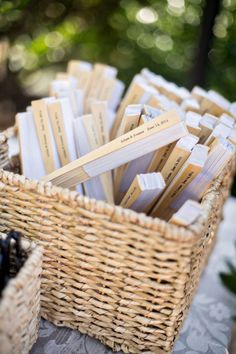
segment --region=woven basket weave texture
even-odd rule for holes
[[[28,240],[23,240],[22,244],[28,255],[28,257],[24,264],[16,276],[10,280],[4,289],[0,301],[0,354],[27,354],[37,339],[40,319],[40,278],[42,271],[42,247],[36,245]]]
[[[233,160],[212,185],[202,201],[204,212],[201,218],[189,228],[183,228],[138,213],[81,196],[74,192],[51,185],[29,180],[15,173],[19,170],[19,162],[17,158],[9,159],[7,149],[7,139],[13,132],[13,128],[1,135],[0,156],[0,166],[5,169],[0,171],[0,230],[5,231],[14,228],[21,231],[28,237],[44,246],[42,286],[42,316],[57,325],[70,327],[95,337],[115,350],[122,350],[126,353],[170,353],[180,329],[199,281],[200,275],[214,244],[217,228],[222,216],[222,207],[228,195],[234,170]]]

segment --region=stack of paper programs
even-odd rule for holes
[[[49,88],[49,97],[33,101],[25,112],[16,114],[22,174],[31,179],[50,181],[55,185],[74,190],[83,195],[114,204],[166,220],[179,225],[187,226],[196,220],[201,213],[200,201],[212,182],[221,172],[235,153],[236,139],[236,103],[231,103],[214,90],[206,91],[199,87],[195,87],[190,91],[166,80],[161,76],[145,69],[135,76],[124,94],[125,86],[117,77],[117,68],[97,63],[93,65],[86,62],[74,60],[68,63],[67,71],[58,73]]]

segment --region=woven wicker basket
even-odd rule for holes
[[[0,354],[27,354],[37,339],[40,316],[39,318],[40,306],[40,277],[42,269],[42,248],[29,241],[23,241],[22,244],[28,255],[26,262],[20,270],[16,277],[11,279],[3,291],[2,296],[0,299]]]
[[[0,170],[0,231],[16,228],[32,239],[44,246],[44,255],[42,285],[42,316],[58,325],[74,328],[97,338],[115,350],[122,350],[126,353],[169,353],[172,349],[195,291],[202,270],[214,243],[216,231],[221,218],[223,204],[228,194],[234,170],[233,160],[214,183],[203,199],[204,214],[198,222],[187,229],[171,225],[163,221],[81,196],[74,192],[47,184],[29,180],[12,172]],[[0,157],[2,158],[1,167],[16,172],[19,166],[18,159],[8,160],[7,139],[13,132],[12,128],[1,135]]]

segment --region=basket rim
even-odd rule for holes
[[[203,207],[203,213],[196,222],[187,227],[178,226],[170,223],[157,217],[154,218],[143,213],[139,213],[116,205],[112,205],[107,202],[98,200],[81,195],[78,192],[74,191],[54,185],[50,182],[46,182],[29,179],[22,175],[0,168],[0,183],[6,182],[10,185],[36,192],[47,197],[56,197],[61,202],[69,205],[72,202],[76,202],[78,206],[87,210],[88,211],[106,215],[111,218],[114,222],[120,220],[146,228],[147,228],[153,231],[157,231],[163,234],[167,240],[188,243],[194,243],[199,240],[199,235],[201,234],[207,223],[208,216],[220,191],[220,187],[223,181],[225,175],[228,169],[235,170],[234,157],[217,178],[212,183],[202,200],[201,204]],[[0,143],[7,143],[8,138],[13,137],[16,133],[16,125],[0,133]],[[0,185],[0,189],[4,187]]]

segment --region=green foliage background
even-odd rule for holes
[[[55,70],[62,69],[69,58],[79,58],[90,61],[100,61],[109,63],[118,67],[120,71],[120,78],[128,83],[132,76],[143,67],[147,66],[151,69],[180,84],[187,85],[189,81],[189,74],[193,65],[199,36],[199,27],[203,11],[204,0],[151,0],[147,1],[133,0],[110,1],[94,0],[41,1],[25,0],[17,1],[0,1],[0,34],[9,38],[11,42],[10,61],[10,69],[14,72],[18,72],[23,83],[31,73],[40,69],[53,66]],[[214,38],[213,47],[208,55],[210,63],[207,78],[207,86],[216,88],[231,100],[235,100],[236,69],[235,65],[236,49],[236,0],[223,0],[221,10],[214,27]],[[143,21],[140,12],[144,7],[152,11],[154,21],[150,23]]]

